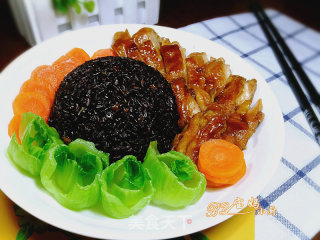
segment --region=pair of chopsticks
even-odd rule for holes
[[[259,3],[256,1],[252,1],[249,7],[253,12],[266,36],[273,51],[276,56],[284,74],[286,76],[288,83],[292,90],[296,98],[305,117],[308,122],[318,144],[320,145],[320,124],[319,120],[314,112],[310,103],[293,72],[289,64],[290,63],[296,74],[299,78],[309,96],[311,100],[315,105],[318,111],[320,112],[320,98],[319,94],[295,57],[280,35],[279,33],[270,20]],[[286,58],[288,61],[287,63]]]

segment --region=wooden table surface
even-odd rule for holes
[[[197,22],[212,18],[245,12],[248,12],[248,0],[223,0],[219,1],[215,0],[161,0],[160,16],[158,25],[161,25],[176,28]],[[9,8],[7,0],[0,0],[0,51],[1,55],[0,60],[0,71],[2,71],[12,60],[31,47],[18,32]],[[272,8],[283,13],[320,32],[320,0],[260,0],[261,5],[266,8]],[[313,239],[316,240],[320,240],[320,233]]]

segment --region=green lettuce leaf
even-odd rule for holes
[[[190,158],[179,152],[171,151],[160,155],[157,149],[157,144],[155,141],[150,143],[146,156],[145,156],[143,165],[149,172],[155,192],[152,201],[156,205],[160,205],[175,208],[181,208],[194,203],[198,201],[204,192],[206,187],[206,180],[203,174],[198,171],[196,166]]]
[[[80,139],[76,139],[69,144],[69,148],[71,152],[76,152],[78,156],[82,156],[87,153],[90,153],[99,157],[101,160],[103,164],[103,169],[107,167],[109,164],[109,154],[102,151],[96,149],[94,143]]]
[[[64,206],[71,209],[83,209],[93,206],[98,203],[100,196],[100,188],[99,179],[103,169],[103,162],[101,158],[101,154],[94,147],[93,143],[81,140],[77,140],[68,146],[64,145],[58,145],[50,149],[47,154],[40,174],[42,184],[48,192],[50,192],[57,201]]]
[[[63,144],[59,137],[59,135],[55,129],[48,126],[44,120],[39,116],[35,114],[31,113],[23,113],[19,130],[19,135],[21,139],[21,144],[19,144],[16,135],[14,134],[10,142],[8,149],[8,154],[13,162],[17,165],[23,169],[28,173],[34,176],[39,176],[41,168],[43,163],[44,157],[49,148],[55,145]]]
[[[120,183],[120,186],[123,188],[134,190],[140,189],[144,185],[145,177],[144,170],[142,165],[141,162],[137,162],[134,158],[127,158],[127,159],[124,163],[124,173],[123,178]],[[147,179],[150,180],[150,178]]]
[[[126,218],[136,213],[146,206],[151,200],[153,193],[152,183],[148,173],[144,168],[141,163],[137,161],[136,156],[128,155],[109,166],[103,172],[101,176],[101,183],[102,205],[105,212],[108,216],[115,218]]]
[[[184,159],[176,159],[171,162],[170,167],[171,171],[177,176],[179,181],[183,182],[191,180],[193,176],[194,172],[194,168],[188,164],[188,161]]]

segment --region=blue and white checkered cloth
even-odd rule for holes
[[[267,210],[270,205],[276,206],[277,212],[276,216],[256,215],[255,236],[257,240],[266,239],[310,239],[320,231],[320,149],[316,142],[300,108],[272,51],[254,15],[249,13],[212,19],[186,26],[181,29],[204,37],[216,42],[235,52],[254,66],[266,80],[278,99],[282,111],[285,124],[285,147],[282,159],[276,172],[272,179],[259,195],[260,206]],[[320,33],[312,30],[298,22],[274,10],[267,10],[267,13],[303,67],[317,89],[320,90]]]

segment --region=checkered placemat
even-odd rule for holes
[[[296,100],[266,39],[254,15],[250,13],[246,13],[232,16],[213,19],[197,23],[181,28],[183,30],[205,37],[222,45],[244,58],[255,67],[266,80],[278,99],[282,111],[285,124],[285,148],[281,162],[274,176],[258,197],[261,207],[268,209],[270,205],[276,206],[277,212],[276,216],[256,215],[255,235],[257,239],[311,239],[320,229],[320,149],[316,142]],[[267,13],[303,67],[317,89],[320,90],[320,33],[316,32],[296,21],[274,10],[267,10]]]

